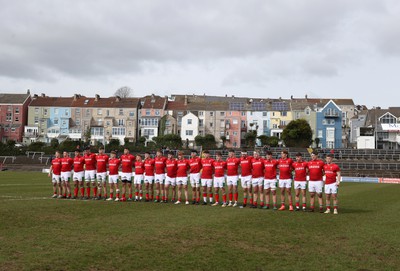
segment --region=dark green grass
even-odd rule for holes
[[[231,208],[148,203],[122,203],[98,201],[61,200],[49,199],[51,188],[48,175],[39,173],[0,172],[0,269],[5,270],[217,270],[398,270],[400,266],[400,185],[374,184],[342,184],[340,191],[340,215],[327,214]]]

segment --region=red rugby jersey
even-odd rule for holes
[[[143,175],[145,170],[145,164],[144,166],[145,162],[143,161],[137,161],[134,163],[135,167],[135,175]]]
[[[71,171],[74,163],[73,159],[69,157],[63,158],[65,157],[61,158],[61,172],[66,172]]]
[[[154,176],[154,167],[155,163],[154,159],[148,158],[144,160],[145,164],[144,162],[145,170],[145,175],[148,176]]]
[[[307,167],[308,163],[304,161],[300,162],[294,162],[293,164],[294,172],[295,172],[294,176],[294,180],[297,181],[306,181],[307,169]]]
[[[270,160],[264,159],[264,178],[267,179],[271,180],[272,179],[276,179],[277,171],[277,169],[278,161],[273,159]]]
[[[166,175],[171,178],[176,178],[177,172],[177,160],[173,158],[174,159],[167,159],[166,162]]]
[[[99,153],[96,158],[97,164],[97,173],[103,173],[107,171],[107,164],[109,159],[108,155],[104,154],[100,155]]]
[[[227,172],[227,176],[237,176],[238,174],[238,167],[239,169],[240,160],[239,158],[233,157],[234,158],[229,158],[226,160]]]
[[[120,156],[121,163],[122,171],[124,173],[132,173],[132,169],[135,161],[135,156],[134,156],[131,154],[124,155],[126,154]]]
[[[189,159],[190,171],[190,173],[199,173],[202,167],[201,163],[201,159],[200,157],[197,157]]]
[[[121,160],[117,158],[112,158],[108,160],[109,168],[109,175],[118,175],[119,173],[119,167],[121,163]]]
[[[61,173],[61,167],[62,165],[61,158],[55,158],[51,161],[52,169],[53,174],[58,175],[62,174]]]
[[[326,178],[325,183],[326,184],[331,184],[336,183],[337,179],[338,172],[340,172],[340,169],[338,165],[333,163],[329,164],[325,164],[323,168],[325,173]]]
[[[252,175],[252,163],[251,165],[252,158],[251,156],[248,156],[244,157],[240,157],[241,175],[244,176],[248,176]]]
[[[262,158],[252,158],[251,162],[252,168],[252,178],[259,178],[263,177],[264,173],[264,162]]]
[[[187,177],[187,172],[189,167],[189,163],[188,160],[184,159],[180,159],[182,160],[177,160],[177,177]]]
[[[84,157],[80,156],[75,156],[73,162],[74,160],[74,172],[80,172],[84,171],[84,167],[85,161]]]
[[[88,153],[90,154],[86,154],[83,156],[85,160],[85,169],[88,170],[96,170],[96,155],[93,153]]]
[[[292,177],[292,169],[293,160],[290,158],[282,159],[282,158],[278,160],[279,176],[279,178],[284,180],[287,179],[291,179]]]
[[[324,162],[321,160],[312,160],[308,162],[309,178],[310,181],[322,181],[323,173]]]
[[[217,177],[223,177],[225,176],[226,162],[224,161],[215,161],[213,162],[214,172],[214,176]]]
[[[202,171],[201,175],[201,179],[212,179],[213,171],[213,164],[214,160],[210,158],[206,159],[207,158],[203,158],[202,160],[201,158]]]
[[[164,174],[165,172],[166,162],[167,158],[162,156],[160,157],[155,157],[155,174]]]

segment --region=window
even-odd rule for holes
[[[17,115],[15,118],[16,123],[17,122],[19,121],[19,117]]]
[[[243,110],[241,113],[241,116],[245,116],[246,114],[245,110],[244,112]]]
[[[58,108],[55,108],[54,110],[54,114],[57,115],[58,115],[59,111]]]
[[[211,117],[214,116],[214,112],[211,111],[210,114]]]
[[[220,127],[223,128],[225,127],[225,121],[224,120],[220,120]]]
[[[12,121],[12,113],[6,113],[6,121]]]
[[[35,114],[39,114],[39,108],[35,108]]]
[[[192,119],[187,119],[187,124],[190,125],[192,124]]]
[[[76,108],[75,110],[75,114],[80,114],[80,108]]]
[[[225,112],[221,111],[220,114],[220,116],[225,116]]]
[[[129,114],[130,117],[132,117],[136,114],[134,114],[135,112],[134,111],[130,111]]]
[[[132,126],[132,122],[130,120],[128,123],[128,126]]]
[[[144,136],[154,136],[154,129],[144,129]]]
[[[107,121],[106,124],[106,126],[110,126],[110,121]]]
[[[91,130],[91,135],[94,136],[103,136],[104,134],[104,128],[100,127],[92,127]]]
[[[262,114],[263,117],[266,117],[267,116],[267,112],[265,111],[263,111]]]
[[[275,116],[275,112],[272,112],[272,116]]]
[[[45,108],[44,110],[43,113],[44,111],[44,116],[47,116],[48,112],[47,108],[46,110]]]
[[[167,126],[171,126],[171,121],[170,120],[166,120],[165,125]]]
[[[86,109],[86,117],[90,117],[90,109]]]
[[[203,127],[204,123],[204,120],[203,119],[199,119],[199,127]]]
[[[58,125],[58,121],[59,122],[57,117],[56,119],[55,117],[54,121],[54,125]]]
[[[232,123],[233,125],[237,125],[238,123],[238,119],[233,119]]]
[[[237,141],[233,142],[233,147],[237,147],[237,142],[235,142]]]
[[[334,125],[335,124],[335,120],[331,119],[333,120],[330,120],[329,124],[332,125]]]
[[[213,127],[213,122],[210,122],[209,126],[212,127]]]
[[[97,120],[97,124],[100,126],[104,125],[103,124],[103,122],[101,118],[98,118]]]
[[[323,125],[327,125],[328,124],[328,120],[327,119],[323,119],[322,122]]]
[[[145,118],[140,120],[140,124],[143,126],[158,126],[158,119],[150,118]]]
[[[277,129],[278,127],[278,125],[277,124],[273,124],[273,129]]]
[[[150,109],[146,109],[145,114],[146,116],[150,116],[151,112]]]
[[[67,110],[65,110],[64,114],[66,115],[64,116],[69,116],[69,111]]]
[[[124,119],[118,119],[118,125],[120,126],[124,126]]]
[[[79,126],[80,126],[81,122],[80,123],[80,119],[76,119],[76,125]]]
[[[124,115],[124,110],[123,109],[119,109],[119,115]]]
[[[241,126],[242,128],[246,128],[246,121],[245,120],[241,120]]]
[[[323,137],[323,131],[322,130],[318,130],[318,136],[316,137],[321,138]]]
[[[38,124],[39,123],[39,119],[36,115],[34,118],[34,124]]]
[[[392,116],[389,114],[385,114],[384,116],[380,118],[380,121],[381,123],[390,124],[396,123],[396,119]]]
[[[115,136],[121,136],[125,135],[125,128],[123,127],[113,127],[112,130],[112,135]]]
[[[239,135],[238,134],[237,131],[234,131],[233,134],[235,136]]]
[[[229,115],[232,116],[232,111],[231,112],[230,110]]]
[[[66,121],[64,119],[62,122],[62,126],[65,126],[66,125]]]
[[[97,115],[102,115],[102,109],[97,109]]]
[[[106,112],[106,116],[109,116],[110,115],[110,111],[108,109]]]
[[[160,115],[160,110],[155,110],[155,115],[158,116]]]
[[[7,111],[11,112],[12,110],[12,106],[10,105],[7,106]]]
[[[305,113],[307,114],[305,115],[310,115],[310,111],[311,113],[310,108],[306,108]]]
[[[193,136],[193,130],[186,130],[186,136]]]
[[[282,111],[281,114],[283,116],[287,116],[287,111]]]
[[[18,106],[17,108],[16,106],[15,110],[15,114],[19,114],[20,111]]]
[[[203,116],[204,112],[202,111],[200,111],[198,112],[199,116]]]
[[[11,132],[15,132],[17,130],[15,128],[11,128]]]

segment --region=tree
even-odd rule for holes
[[[195,137],[195,142],[197,146],[202,146],[202,148],[209,149],[215,149],[216,147],[216,143],[214,135],[210,134],[207,134],[204,136],[199,135]]]
[[[314,140],[316,147],[317,149],[319,146],[320,140],[317,136]]]
[[[59,146],[59,142],[57,138],[53,138],[52,140],[51,138],[50,145],[53,149],[57,149]]]
[[[298,119],[290,122],[285,128],[282,133],[282,139],[287,147],[309,147],[312,141],[312,130],[310,126],[306,120],[302,119]]]
[[[133,95],[133,91],[130,87],[126,86],[122,86],[124,87],[121,87],[115,91],[114,96],[119,96],[121,98],[125,98],[132,97]]]
[[[163,136],[153,137],[152,141],[153,140],[155,142],[158,147],[167,147],[171,149],[178,149],[182,148],[182,140],[180,136],[181,135],[171,134],[167,134]]]
[[[107,149],[105,150],[108,152],[113,150],[117,150],[119,148],[120,144],[120,140],[118,139],[110,139],[109,143],[106,146]]]
[[[279,138],[275,136],[270,136],[272,137],[269,137],[267,142],[268,142],[267,146],[268,145],[271,147],[277,147],[279,143]]]
[[[262,146],[269,145],[268,143],[269,137],[266,135],[261,135],[257,137],[261,142],[261,144]]]
[[[245,134],[244,137],[247,147],[252,148],[254,148],[256,141],[257,135],[257,131],[255,130],[251,131],[250,131]]]
[[[223,146],[222,144],[223,149],[225,149],[225,144],[227,140],[226,136],[221,136],[220,138],[222,142]]]

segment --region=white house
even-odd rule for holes
[[[184,142],[189,141],[189,146],[192,147],[194,146],[194,139],[199,133],[199,118],[195,115],[190,112],[188,113],[182,117],[181,130],[181,137]]]

